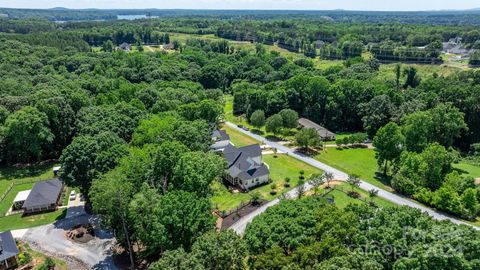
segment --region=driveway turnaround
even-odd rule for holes
[[[82,215],[75,215],[71,217],[60,220],[52,224],[32,228],[25,232],[22,239],[30,243],[35,247],[48,254],[53,254],[61,259],[65,258],[67,262],[73,260],[79,261],[86,269],[113,269],[117,269],[113,263],[112,254],[112,249],[115,244],[115,240],[113,236],[105,231],[99,229],[99,225],[100,221],[95,216],[84,214]],[[95,229],[95,238],[86,243],[78,243],[67,239],[66,234],[68,230],[76,225],[88,223],[94,225]],[[76,266],[74,269],[80,266]]]
[[[348,177],[348,174],[312,158],[294,151],[294,150],[290,148],[269,140],[261,136],[245,130],[230,122],[226,122],[226,125],[269,146],[285,153],[312,166],[334,175],[335,180],[345,181]],[[446,214],[429,208],[414,202],[402,196],[392,193],[361,180],[360,188],[367,191],[374,189],[378,190],[378,196],[388,200],[399,205],[404,205],[419,209],[436,219],[441,220],[449,220],[454,223],[459,224],[463,224],[471,226],[480,231],[480,228],[467,223],[447,215]],[[249,223],[257,216],[265,211],[269,207],[280,202],[277,198],[240,219],[234,224],[230,228],[239,234],[243,234],[248,223]],[[287,193],[291,197],[296,195],[297,190],[296,188]],[[306,186],[306,191],[313,187],[307,183]]]

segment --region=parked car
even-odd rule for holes
[[[243,127],[243,130],[248,131],[249,131],[249,128],[247,127]]]
[[[69,197],[70,200],[75,200],[76,198],[76,192],[73,190],[72,190]]]
[[[243,128],[243,125],[240,124],[236,126],[240,127],[238,128]]]

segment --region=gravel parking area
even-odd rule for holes
[[[115,240],[113,236],[107,232],[100,229],[99,224],[99,220],[95,216],[85,214],[63,219],[51,224],[30,229],[24,234],[22,239],[31,244],[34,248],[46,253],[65,260],[71,269],[117,269],[113,262],[112,253],[112,248],[115,244]],[[95,233],[96,237],[92,240],[83,244],[77,243],[67,239],[65,235],[67,231],[76,225],[88,223],[93,224],[95,228]]]

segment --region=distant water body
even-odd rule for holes
[[[143,19],[158,18],[158,16],[154,16],[140,15],[117,15],[117,19],[120,20],[132,20]]]

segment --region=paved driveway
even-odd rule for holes
[[[84,208],[85,202],[80,199],[80,194],[77,194],[75,200],[69,200],[68,203],[67,209],[66,218],[70,218],[76,216],[85,215],[86,213]]]
[[[333,173],[335,180],[339,180],[344,181],[348,178],[348,174],[300,153],[296,152],[292,149],[275,142],[269,140],[261,136],[248,131],[243,130],[233,123],[226,122],[226,125],[261,142],[279,150],[291,156],[326,172]],[[387,191],[377,187],[364,181],[361,181],[360,188],[367,191],[373,189],[379,190],[378,196],[393,202],[399,205],[404,205],[422,210],[424,212],[439,220],[449,220],[457,224],[463,224],[471,226],[480,231],[480,228],[469,224],[449,216],[443,213],[426,207],[416,203],[404,197]],[[274,200],[247,215],[243,217],[230,227],[239,234],[243,234],[247,224],[251,222],[253,218],[264,212],[269,207],[278,203],[280,200]],[[297,190],[294,189],[289,192],[289,195],[296,194]],[[308,183],[305,188],[308,190],[312,188]]]

